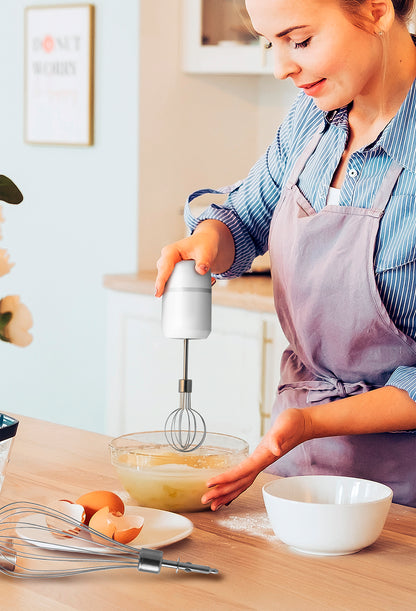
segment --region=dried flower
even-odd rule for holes
[[[18,346],[24,347],[30,344],[33,338],[29,331],[34,323],[30,312],[26,306],[21,302],[18,296],[8,296],[0,300],[0,339],[9,342]]]
[[[6,249],[0,249],[0,277],[6,275],[11,269],[14,265],[14,263],[10,263],[9,260],[9,255]]]

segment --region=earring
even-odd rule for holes
[[[378,34],[380,37],[383,36],[384,32],[381,30],[377,32],[379,33]]]

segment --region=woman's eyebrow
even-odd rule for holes
[[[281,38],[287,35],[293,31],[299,29],[301,29],[307,27],[306,25],[299,25],[297,26],[293,26],[286,29],[277,34],[276,33],[276,38]]]

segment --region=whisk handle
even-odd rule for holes
[[[163,552],[159,550],[145,548],[141,548],[139,552],[138,567],[139,571],[154,573],[159,573],[162,565],[163,557]]]
[[[163,560],[163,553],[161,550],[157,550],[145,548],[141,548],[139,551],[139,555],[138,570],[141,571],[153,573],[159,573],[162,565],[164,567],[176,569],[176,573],[180,570],[187,572],[193,572],[205,574],[218,574],[218,570],[207,566],[193,564],[193,563],[176,561]]]

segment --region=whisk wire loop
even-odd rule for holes
[[[183,378],[179,380],[179,391],[180,399],[178,408],[169,414],[164,426],[165,436],[170,446],[174,449],[180,452],[190,452],[195,450],[201,446],[204,442],[206,437],[206,424],[202,415],[191,407],[191,401],[192,381],[188,377],[188,364],[189,340],[185,338],[184,346]]]

